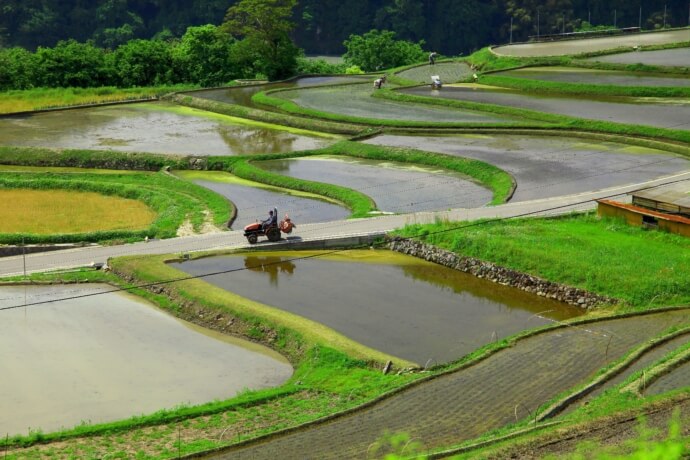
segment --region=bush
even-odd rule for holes
[[[416,63],[424,60],[426,54],[422,48],[424,41],[417,43],[395,39],[395,32],[372,30],[362,35],[350,35],[349,39],[344,42],[347,51],[343,57],[347,64],[360,66],[364,71],[376,71]]]

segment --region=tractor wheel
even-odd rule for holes
[[[257,234],[251,234],[247,236],[247,239],[250,244],[254,244],[257,243],[258,238]]]
[[[280,230],[276,227],[272,227],[267,231],[266,236],[267,236],[269,241],[274,242],[278,241],[281,239]]]

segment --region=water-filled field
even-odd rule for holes
[[[603,37],[544,42],[536,42],[520,43],[495,47],[493,50],[497,55],[529,57],[575,55],[583,53],[589,53],[628,47],[659,45],[690,41],[690,29],[655,32],[650,32]]]
[[[395,75],[403,78],[421,83],[431,84],[431,76],[435,75],[439,76],[442,82],[447,83],[454,83],[463,81],[473,73],[470,67],[467,63],[444,62],[431,65],[423,65],[404,70]]]
[[[627,64],[641,64],[658,66],[679,67],[686,67],[690,66],[690,48],[678,48],[674,49],[648,51],[635,51],[594,57],[588,59],[588,61]]]
[[[4,145],[148,152],[153,153],[205,156],[212,155],[232,155],[262,153],[276,153],[324,147],[334,142],[333,137],[319,137],[305,132],[284,130],[276,126],[262,124],[165,103],[140,103],[7,117],[0,119],[0,143]]]
[[[676,75],[664,75],[634,72],[629,72],[553,66],[551,67],[531,67],[505,71],[492,74],[498,76],[503,76],[557,82],[577,83],[599,85],[633,86],[668,87],[690,87],[690,76]]]
[[[502,135],[472,134],[470,135],[424,136],[380,135],[366,141],[367,143],[420,149],[480,160],[494,165],[511,174],[517,182],[517,187],[511,201],[522,201],[578,193],[632,183],[642,182],[658,177],[690,169],[690,161],[682,157],[662,151],[620,143],[590,140],[581,138],[552,136]]]
[[[257,107],[252,100],[252,96],[258,92],[284,88],[300,88],[321,85],[327,85],[358,82],[373,80],[373,77],[353,76],[317,76],[313,77],[303,77],[287,81],[262,84],[251,85],[196,91],[188,93],[192,96],[227,103],[251,107]]]
[[[257,166],[272,172],[297,178],[339,185],[359,191],[372,198],[380,211],[402,213],[419,211],[442,210],[461,207],[479,207],[491,202],[493,192],[460,174],[421,166],[414,166],[398,163],[340,157],[322,156],[284,160],[275,160],[256,162]]]
[[[40,302],[50,302],[4,311],[0,327],[1,369],[0,390],[3,396],[0,432],[26,435],[28,430],[53,431],[74,426],[82,422],[97,423],[121,419],[187,404],[191,405],[229,398],[248,388],[255,389],[279,386],[292,374],[292,368],[280,355],[250,342],[230,338],[187,324],[160,311],[136,297],[119,292],[95,295],[113,289],[110,285],[8,286],[0,288],[0,307],[20,306]],[[80,298],[57,300],[75,296]]]
[[[690,380],[690,362],[685,362],[653,382],[645,389],[644,394],[649,396],[656,395],[688,387]]]
[[[346,251],[336,258],[321,257],[298,260],[302,253],[276,252],[251,253],[204,258],[172,265],[190,274],[197,275],[227,270],[233,272],[204,278],[208,282],[253,300],[312,319],[368,346],[423,365],[430,360],[436,363],[452,361],[483,345],[520,331],[583,314],[583,310],[491,282],[415,258],[385,251]]]
[[[510,119],[478,112],[397,102],[371,97],[372,89],[370,84],[362,85],[349,85],[333,87],[323,87],[274,93],[274,96],[290,100],[300,106],[325,112],[357,117],[392,120],[479,123],[485,123],[508,122]],[[430,88],[426,87],[427,93]]]
[[[445,98],[500,105],[549,113],[566,115],[581,118],[686,130],[690,130],[690,102],[682,100],[673,100],[634,98],[603,98],[552,96],[544,96],[533,94],[523,94],[516,91],[500,90],[491,90],[479,87],[468,87],[447,87],[440,91],[431,91],[427,88],[411,88],[403,91],[408,94]]]
[[[345,207],[324,200],[314,196],[293,192],[239,179],[226,173],[211,171],[181,171],[177,174],[224,196],[234,204],[237,209],[237,215],[232,228],[239,229],[258,218],[265,219],[269,209],[278,208],[280,218],[287,212],[295,224],[333,221],[347,218],[350,214],[350,210]]]

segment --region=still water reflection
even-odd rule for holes
[[[7,286],[0,288],[0,308],[49,301],[43,304],[2,311],[0,321],[0,395],[0,433],[27,434],[27,429],[49,431],[72,427],[84,421],[96,423],[116,420],[186,404],[197,404],[230,398],[245,389],[257,389],[278,386],[291,376],[292,368],[282,357],[266,348],[218,334],[182,322],[154,308],[137,297],[119,292],[102,293],[113,289],[109,286],[72,285],[68,286]],[[82,297],[69,300],[56,300],[75,296]]]
[[[243,296],[320,322],[365,345],[423,365],[429,360],[438,363],[452,361],[483,345],[520,331],[583,314],[582,310],[490,282],[453,270],[414,258],[384,251],[346,251],[335,257],[302,258],[316,253],[254,253],[211,257],[175,264],[177,268],[194,275],[243,268],[247,269],[205,278],[208,282]]]

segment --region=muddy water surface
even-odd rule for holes
[[[426,167],[413,167],[404,164],[340,157],[329,157],[323,156],[298,159],[265,161],[253,163],[269,171],[302,179],[339,185],[360,191],[374,200],[379,210],[387,212],[403,213],[419,211],[442,210],[461,207],[479,207],[491,202],[493,192],[459,174]]]
[[[246,388],[255,389],[278,386],[291,376],[292,368],[282,357],[271,351],[247,342],[227,338],[177,320],[133,296],[121,293],[110,293],[0,311],[0,366],[2,377],[0,381],[0,433],[26,434],[29,429],[47,432],[74,426],[84,421],[96,423],[116,420],[186,404],[197,404],[230,398]],[[71,285],[67,286],[16,286],[0,288],[0,306],[7,307],[102,292],[113,289],[108,286]]]
[[[639,63],[649,65],[676,67],[686,67],[690,66],[690,48],[673,49],[650,51],[637,51],[600,56],[588,59],[589,61],[628,64],[634,64]]]
[[[205,278],[207,282],[256,301],[298,314],[328,326],[352,339],[371,347],[423,365],[428,362],[441,363],[454,360],[483,345],[517,332],[582,314],[582,310],[503,286],[415,258],[385,251],[346,251],[337,258],[314,258],[298,260],[305,253],[257,253],[204,258],[173,265],[187,273],[195,275],[239,268],[247,269]]]
[[[142,103],[73,110],[0,118],[0,143],[6,145],[128,151],[204,156],[286,152],[324,147],[333,143],[333,139],[298,134],[254,123],[244,123],[240,120],[194,109],[163,103]]]
[[[658,177],[690,169],[690,160],[667,152],[620,143],[552,136],[495,135],[420,136],[380,135],[366,141],[367,143],[420,149],[476,159],[492,164],[511,174],[517,182],[517,187],[511,201],[522,201],[584,192],[626,184],[643,182]]]

